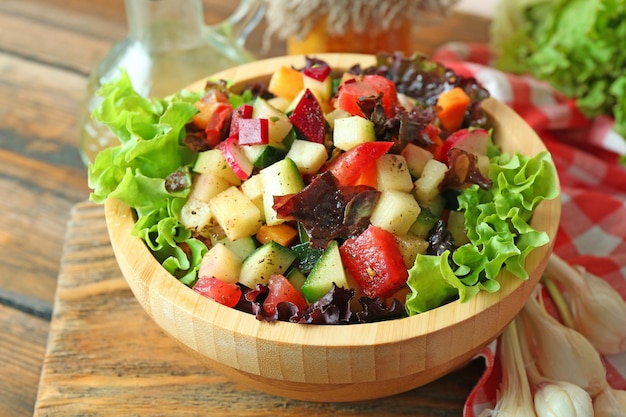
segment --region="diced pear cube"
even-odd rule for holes
[[[409,193],[413,188],[413,181],[409,172],[405,158],[403,156],[395,154],[385,154],[377,160],[376,164],[377,168],[377,182],[379,190],[394,190]]]
[[[328,158],[328,153],[326,148],[323,144],[310,141],[295,139],[286,157],[293,160],[301,174],[314,174],[319,171],[319,170]]]
[[[200,264],[198,271],[198,277],[204,276],[213,277],[229,283],[236,283],[239,279],[241,269],[242,261],[236,254],[221,243],[217,243],[205,254]]]
[[[422,174],[414,183],[414,191],[416,199],[420,205],[428,205],[439,193],[439,186],[443,180],[448,169],[447,165],[435,159],[431,159],[425,164]]]
[[[376,139],[373,122],[360,116],[352,116],[334,120],[333,141],[334,145],[338,148],[345,151],[349,150],[362,143],[375,141]]]
[[[230,187],[232,184],[225,179],[216,175],[211,172],[205,172],[194,177],[192,187],[189,195],[189,199],[196,199],[201,201],[208,202],[211,198]]]
[[[258,231],[262,224],[261,213],[254,203],[236,187],[232,186],[211,199],[209,206],[216,221],[224,231],[227,237],[231,240],[235,240],[253,235]]]
[[[433,154],[429,151],[412,143],[410,143],[405,146],[401,152],[401,155],[405,157],[408,167],[410,174],[415,178],[419,178],[422,174],[424,167],[429,160],[433,159]]]
[[[213,226],[215,222],[208,203],[198,199],[193,198],[189,198],[186,203],[182,207],[179,220],[186,228],[191,230],[196,234],[202,234],[206,228]]]
[[[241,184],[240,188],[244,195],[246,195],[260,210],[262,219],[264,219],[263,202],[263,191],[264,187],[262,178],[260,174],[255,174]]]
[[[403,235],[407,234],[412,225],[418,217],[421,209],[417,202],[411,194],[394,190],[383,190],[375,206],[369,221],[374,225],[382,228],[394,234]]]

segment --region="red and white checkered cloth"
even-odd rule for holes
[[[626,141],[612,130],[613,118],[601,117],[590,120],[579,112],[574,102],[555,91],[548,85],[531,77],[508,74],[493,68],[491,50],[485,44],[449,43],[438,49],[432,58],[462,74],[474,77],[486,87],[492,96],[509,105],[531,125],[542,139],[551,153],[558,172],[562,190],[562,213],[555,246],[555,253],[572,265],[581,265],[590,272],[606,280],[626,299],[626,169],[618,163],[618,157],[626,155]],[[486,363],[486,370],[467,400],[463,417],[476,417],[484,410],[495,406],[501,375],[497,352],[498,342],[494,341],[480,353]],[[626,353],[605,358],[608,383],[616,389],[626,389]]]

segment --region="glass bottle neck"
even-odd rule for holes
[[[203,5],[202,0],[125,0],[130,40],[141,43],[146,47],[152,50],[160,50],[187,49],[195,47],[202,43],[205,27],[203,16]]]

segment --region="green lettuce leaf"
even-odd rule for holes
[[[448,260],[450,252],[446,250],[441,256],[427,255],[419,254],[416,258],[414,265],[409,271],[409,277],[407,282],[412,291],[407,295],[405,307],[409,315],[412,315],[430,310],[458,298],[463,302],[472,298],[479,289],[475,286],[467,286],[461,282],[455,274]]]
[[[511,155],[503,154],[491,158],[490,177],[494,183],[490,190],[484,190],[474,185],[462,191],[458,197],[459,208],[464,211],[466,231],[470,242],[456,249],[450,258],[447,252],[439,256],[430,256],[419,255],[409,273],[408,285],[412,291],[407,297],[407,313],[411,315],[436,307],[453,297],[463,302],[470,299],[481,290],[492,292],[498,291],[500,287],[497,277],[504,268],[520,279],[529,278],[524,266],[527,255],[534,249],[550,242],[546,232],[536,230],[530,226],[533,211],[541,201],[558,197],[557,174],[549,153],[543,152],[533,157],[517,154]],[[428,272],[435,270],[439,273]]]
[[[193,103],[201,97],[202,92],[192,93],[184,91],[164,99],[148,99],[141,96],[134,90],[127,72],[121,72],[118,78],[102,86],[99,93],[103,98],[101,105],[93,112],[93,118],[107,126],[120,140],[120,145],[102,150],[88,169],[88,183],[92,190],[90,199],[101,204],[108,198],[118,198],[137,212],[137,221],[132,233],[142,238],[154,253],[157,258],[170,273],[186,281],[193,281],[201,256],[206,250],[206,245],[190,237],[190,232],[180,225],[178,217],[189,193],[189,187],[179,191],[171,192],[166,189],[165,180],[172,173],[182,170],[190,186],[191,180],[189,170],[197,158],[183,143],[186,124],[197,111]],[[178,244],[185,241],[191,252],[191,261]]]
[[[521,74],[529,74],[548,83],[568,97],[575,99],[579,109],[589,117],[605,114],[615,116],[614,130],[626,139],[626,40],[626,10],[623,0],[512,0],[499,2],[491,28],[491,44],[496,56],[495,67],[504,71]]]

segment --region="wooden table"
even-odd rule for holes
[[[337,415],[459,415],[465,397],[482,371],[480,363],[473,362],[464,370],[415,391],[375,403],[327,405],[294,402],[250,391],[188,361],[175,344],[157,329],[133,299],[115,264],[109,245],[101,207],[86,202],[89,193],[85,169],[78,152],[78,112],[89,71],[127,31],[123,0],[3,0],[0,4],[0,194],[0,254],[0,416],[56,415],[154,415],[197,414],[201,411],[209,415],[277,415],[308,416]],[[439,43],[450,40],[485,41],[489,32],[487,19],[454,13],[444,25],[419,31],[415,48],[429,55]],[[233,9],[229,3],[214,0],[205,0],[206,22],[218,22]],[[282,54],[285,46],[279,41],[259,57]],[[261,36],[253,36],[248,46],[255,51],[260,49]],[[140,344],[140,337],[151,342],[150,348]]]

